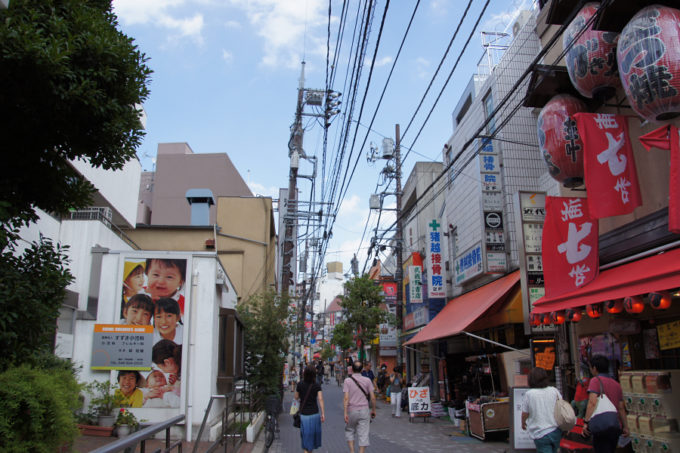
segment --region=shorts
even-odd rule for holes
[[[370,418],[370,409],[366,407],[349,412],[348,416],[349,420],[345,427],[345,437],[347,441],[354,441],[356,436],[358,440],[358,447],[365,447],[370,445],[369,440]]]

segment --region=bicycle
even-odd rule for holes
[[[265,428],[265,452],[269,449],[273,443],[276,433],[279,432],[278,419],[279,406],[280,404],[278,396],[273,396],[267,397],[265,404],[267,414],[264,426]]]

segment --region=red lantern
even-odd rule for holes
[[[537,327],[541,325],[541,317],[540,315],[535,313],[531,313],[530,318],[530,325],[534,327]]]
[[[566,187],[575,187],[583,184],[584,169],[583,164],[583,142],[579,135],[573,115],[580,112],[586,112],[586,107],[584,103],[575,97],[567,95],[557,95],[552,98],[541,111],[538,118],[538,136],[540,148],[549,170],[550,175]]]
[[[670,293],[663,291],[665,292],[655,292],[649,293],[649,304],[655,309],[659,310],[663,310],[668,309],[671,305],[671,297]]]
[[[571,82],[581,95],[588,98],[608,99],[614,95],[620,82],[615,61],[618,33],[597,31],[592,29],[593,23],[582,33],[578,35],[599,8],[599,3],[592,2],[585,5],[566,29],[563,35],[563,49],[568,49],[565,58],[568,72]]]
[[[650,121],[661,121],[670,119],[680,115],[680,30],[678,26],[680,22],[680,10],[658,5],[653,5],[641,9],[625,26],[620,36],[617,49],[617,62],[621,81],[630,105],[638,115]]]
[[[644,302],[641,296],[630,296],[625,298],[623,303],[626,311],[631,314],[636,314],[641,313],[644,309]]]
[[[619,300],[610,300],[605,302],[605,307],[608,313],[613,314],[621,313],[623,310],[623,304],[622,300],[618,299]]]
[[[580,309],[569,309],[567,310],[566,311],[566,316],[568,321],[576,323],[580,321],[582,317],[582,314]]]
[[[541,324],[544,325],[550,325],[551,323],[550,314],[548,313],[544,313],[540,315],[541,319]]]
[[[550,317],[551,323],[555,325],[559,325],[564,323],[565,321],[565,316],[563,311],[554,311],[556,312],[551,312]]]
[[[586,311],[589,317],[595,319],[599,318],[602,315],[603,309],[601,302],[596,304],[588,304],[586,307]]]

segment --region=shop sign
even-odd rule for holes
[[[429,387],[425,387],[408,387],[408,394],[409,414],[431,412],[430,403]]]
[[[657,327],[658,339],[660,351],[674,349],[680,347],[680,320],[656,326]]]
[[[482,184],[482,189],[483,193],[499,191],[501,187],[500,182],[500,175],[496,174],[487,173],[483,173],[480,175]]]
[[[525,253],[534,253],[541,254],[541,247],[543,231],[543,224],[539,223],[525,223],[523,226],[524,241]]]
[[[660,359],[659,341],[656,329],[643,329],[643,342],[645,357],[647,359]]]
[[[446,298],[446,288],[445,279],[443,274],[442,263],[441,225],[438,219],[433,219],[428,225],[428,252],[427,256],[428,298]]]
[[[487,250],[492,251],[505,251],[505,245],[504,230],[488,230],[488,228],[485,232],[486,238],[486,246]]]
[[[482,205],[483,211],[503,211],[503,199],[502,192],[497,190],[489,190],[489,191],[482,189]],[[494,177],[495,182],[495,175],[489,175]]]
[[[485,223],[485,227],[489,229],[502,229],[503,227],[502,212],[492,211],[494,212],[485,212],[484,215]]]
[[[397,299],[397,283],[391,282],[382,282],[384,301],[387,303],[395,303]]]
[[[504,273],[506,270],[506,254],[503,252],[486,252],[487,269],[487,273]]]
[[[519,194],[520,198],[521,216],[522,220],[528,222],[543,222],[545,219],[545,195],[540,193],[520,192]]]
[[[494,154],[479,154],[480,171],[484,173],[498,173],[500,170],[500,166],[498,156]]]
[[[555,339],[546,339],[544,340],[531,340],[531,352],[534,366],[537,367],[542,368],[549,372],[552,372],[555,365],[556,357]]]
[[[543,274],[539,273],[529,273],[527,276],[527,283],[532,286],[542,286],[544,282]]]
[[[414,327],[416,327],[427,324],[429,320],[428,312],[429,313],[428,307],[419,307],[412,312],[414,321]]]
[[[527,272],[543,272],[542,257],[541,255],[527,255],[526,258],[527,265],[526,268]]]
[[[455,259],[454,264],[454,270],[455,282],[457,285],[483,273],[483,263],[481,242],[474,246]]]
[[[423,303],[422,288],[422,270],[420,266],[408,266],[409,278],[409,290],[410,294],[409,301],[411,303]]]
[[[91,368],[95,370],[151,370],[153,338],[153,326],[147,325],[95,324],[94,329]]]
[[[406,332],[407,331],[414,328],[415,327],[414,312],[406,314],[403,318],[403,328]]]
[[[396,326],[391,325],[388,323],[384,323],[379,325],[379,338],[381,349],[388,346],[391,347],[396,347],[397,343],[397,331]],[[389,306],[388,311],[394,315],[396,315],[396,306]]]

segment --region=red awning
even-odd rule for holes
[[[476,320],[497,302],[502,300],[518,282],[520,277],[518,270],[488,284],[449,301],[439,314],[433,319],[417,334],[405,344],[413,344],[450,336],[458,334]]]
[[[566,309],[641,294],[680,287],[680,248],[602,271],[593,281],[584,287],[571,293],[551,298],[543,297],[534,303],[533,313],[542,313]]]

